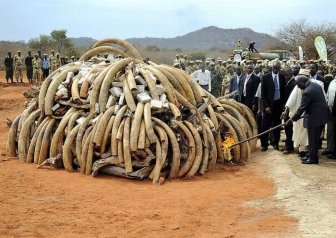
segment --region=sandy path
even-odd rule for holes
[[[272,178],[268,176],[270,168],[255,157],[245,166],[219,166],[215,171],[191,180],[179,180],[169,181],[161,186],[154,186],[148,181],[134,181],[113,177],[104,177],[94,178],[76,173],[69,173],[63,170],[43,169],[36,169],[36,165],[28,164],[21,164],[18,160],[6,158],[6,144],[8,129],[5,122],[6,117],[12,119],[22,111],[25,99],[21,95],[30,85],[13,85],[6,87],[0,86],[0,191],[0,231],[1,237],[221,237],[300,237],[297,232],[297,221],[279,205],[275,196],[276,190]],[[0,78],[3,83],[3,74]]]

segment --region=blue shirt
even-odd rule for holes
[[[42,68],[45,69],[49,69],[49,61],[47,57],[47,59],[43,58],[42,61]]]

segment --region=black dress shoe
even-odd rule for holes
[[[332,154],[332,151],[324,151],[320,154],[323,155],[328,155]]]
[[[301,161],[302,164],[319,164],[319,161],[318,160],[314,160],[309,159]]]
[[[300,151],[298,154],[298,155],[300,158],[304,158],[305,157],[307,153],[304,151]]]
[[[273,149],[275,150],[279,150],[279,146],[277,145],[273,145]]]
[[[261,151],[264,152],[268,150],[268,147],[261,147]]]
[[[331,154],[326,157],[329,159],[336,159],[336,155],[332,154]]]
[[[304,161],[309,160],[311,159],[307,156],[303,156],[305,157],[300,157],[301,161]]]

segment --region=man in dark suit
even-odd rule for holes
[[[241,79],[241,87],[242,91],[241,96],[241,102],[244,104],[254,112],[254,114],[256,113],[257,105],[257,100],[255,96],[260,82],[260,78],[256,75],[253,73],[254,68],[252,64],[248,64],[250,65],[247,65],[247,73],[245,77]]]
[[[286,83],[285,87],[284,100],[285,104],[287,102],[290,95],[296,85],[295,78],[293,74],[293,70],[289,67],[285,69],[284,74],[285,79]],[[283,152],[284,154],[288,154],[294,151],[293,138],[293,126],[292,122],[289,122],[285,127],[286,140],[285,143],[285,148]],[[289,117],[288,115],[289,111],[287,106],[284,112],[281,116],[281,119],[284,119],[284,121],[288,121]]]
[[[312,63],[310,66],[310,70],[311,78],[318,80],[324,83],[324,90],[326,94],[328,90],[328,85],[325,78],[322,76],[318,74],[317,73],[319,69],[318,68],[318,64],[316,63]]]
[[[237,91],[237,95],[235,96],[235,100],[239,102],[241,102],[241,92],[242,94],[241,82],[244,78],[246,76],[242,75],[242,71],[241,66],[238,65],[235,70],[235,72],[236,74],[231,78],[230,83],[229,93],[231,93],[235,91]]]
[[[304,76],[299,76],[296,82],[297,85],[300,89],[304,90],[303,93],[300,106],[297,111],[292,118],[293,122],[299,120],[302,114],[304,113],[304,126],[308,131],[309,155],[302,160],[303,164],[319,164],[318,155],[319,141],[322,130],[325,125],[328,121],[330,117],[330,111],[328,106],[322,89],[320,85],[313,83],[309,81],[308,77]]]
[[[272,67],[272,71],[268,73],[263,75],[261,82],[261,97],[263,105],[262,123],[261,128],[261,133],[271,128],[278,125],[281,123],[281,116],[284,103],[285,80],[283,75],[279,73],[281,66],[279,61],[276,61]],[[273,147],[275,150],[279,150],[280,128],[273,131]],[[267,133],[260,137],[261,143],[261,151],[267,151],[269,143],[268,139],[269,133]]]

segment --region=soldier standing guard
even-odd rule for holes
[[[61,65],[61,59],[59,53],[56,53],[56,57],[55,66],[57,70]]]
[[[22,84],[23,77],[22,73],[23,69],[23,59],[21,55],[21,51],[18,51],[14,58],[14,64],[15,68],[14,69],[15,75],[17,82],[21,82]]]
[[[33,57],[31,55],[31,51],[28,51],[28,56],[25,58],[26,72],[29,83],[32,83],[33,71],[33,67],[32,63]]]
[[[211,92],[216,98],[221,96],[221,90],[222,78],[219,71],[215,68],[215,63],[211,62],[210,65],[209,72],[210,70],[211,81],[211,85],[212,89]]]
[[[34,54],[33,65],[33,83],[35,83],[40,82],[41,78],[41,71],[42,63],[41,59],[40,59],[38,54]]]
[[[56,70],[57,68],[56,62],[56,58],[54,50],[51,50],[51,54],[49,56],[50,69],[50,73]]]
[[[13,84],[13,58],[11,56],[11,52],[8,52],[8,57],[7,55],[4,61],[5,66],[6,70],[6,80],[8,84],[9,78]]]

